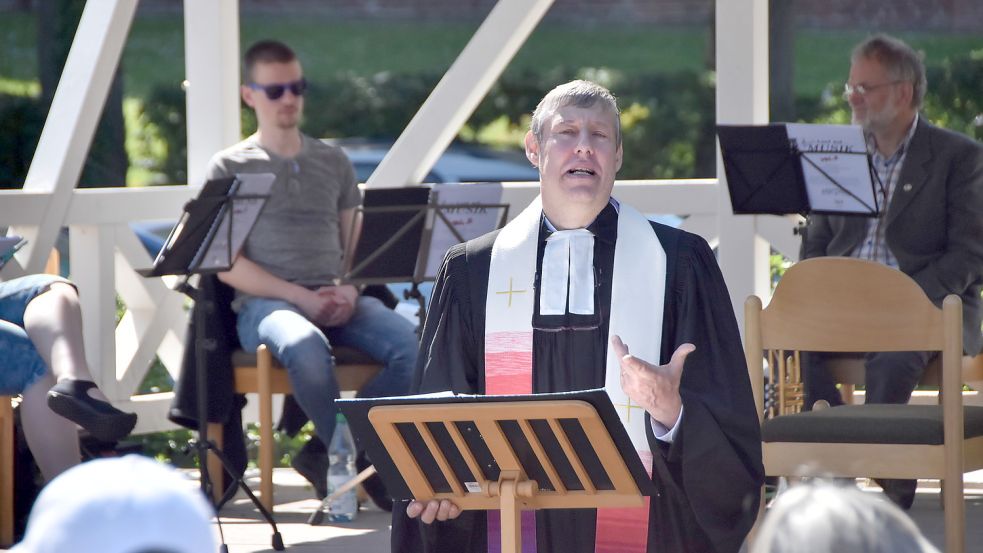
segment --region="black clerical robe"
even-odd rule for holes
[[[737,552],[756,517],[763,474],[758,423],[738,330],[725,284],[710,248],[701,237],[652,222],[668,258],[661,359],[647,361],[665,364],[679,345],[690,341],[697,349],[686,360],[680,386],[684,412],[672,444],[656,440],[648,423],[646,427],[653,458],[653,479],[660,493],[651,499],[648,548],[649,552]],[[451,248],[438,274],[422,339],[413,393],[453,390],[458,393],[484,393],[484,316],[491,251],[497,232]],[[553,392],[604,387],[614,248],[617,232],[617,213],[609,204],[589,229],[595,233],[596,315],[539,316],[537,301],[533,322],[533,392]],[[393,515],[392,552],[407,553],[420,551],[485,553],[487,546],[486,512],[468,511],[455,520],[427,525],[405,516],[405,502],[396,504]],[[537,511],[537,549],[539,553],[593,553],[596,515],[593,509]],[[538,262],[541,266],[547,228],[541,227]]]

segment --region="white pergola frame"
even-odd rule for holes
[[[15,232],[29,237],[31,242],[3,272],[2,279],[41,270],[62,226],[70,229],[72,275],[81,290],[88,359],[99,385],[113,401],[140,413],[139,433],[169,428],[165,415],[170,393],[132,397],[156,353],[173,376],[177,377],[187,321],[182,298],[159,280],[141,279],[132,269],[150,265],[150,259],[126,224],[141,219],[173,219],[203,180],[205,166],[210,156],[240,139],[239,104],[240,53],[238,0],[184,0],[189,186],[139,189],[75,189],[92,137],[137,6],[137,0],[102,0],[87,3],[23,190],[0,193],[0,220]],[[367,183],[419,183],[552,5],[553,0],[499,0]],[[791,218],[732,215],[718,155],[718,179],[617,181],[614,194],[647,213],[673,213],[688,216],[683,226],[718,246],[720,264],[730,289],[735,315],[741,320],[743,299],[752,293],[768,296],[768,244],[794,260],[798,247]],[[768,122],[768,0],[720,0],[716,1],[717,122],[755,125]],[[538,183],[507,183],[504,196],[514,215],[538,193]],[[122,298],[128,309],[118,325],[115,320],[115,294]]]

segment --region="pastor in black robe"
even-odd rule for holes
[[[648,439],[653,455],[653,479],[660,493],[651,499],[648,552],[738,552],[757,515],[763,474],[759,427],[742,347],[729,296],[712,251],[699,236],[652,222],[652,226],[667,255],[667,276],[660,360],[645,360],[665,365],[680,343],[694,343],[697,349],[687,357],[679,386],[684,410],[672,444],[657,440],[647,422]],[[457,393],[484,393],[484,318],[491,251],[497,231],[450,249],[438,273],[424,329],[413,393],[452,390]],[[617,212],[610,203],[588,229],[595,233],[596,315],[538,315],[538,292],[533,317],[533,392],[556,392],[604,387],[614,248],[617,237]],[[487,548],[487,523],[485,511],[467,511],[454,520],[427,525],[405,515],[406,502],[397,502],[393,510],[392,552],[484,553]],[[537,550],[541,553],[590,553],[594,551],[596,511],[589,509],[537,510]],[[548,227],[541,225],[537,265],[541,267]]]

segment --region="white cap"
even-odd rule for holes
[[[137,455],[129,455],[124,457],[93,460],[69,469],[51,481],[42,491],[33,507],[23,541],[11,550],[20,553],[138,553],[151,550],[172,553],[217,553],[217,546],[211,523],[213,511],[199,490],[192,486],[186,478],[171,467]]]

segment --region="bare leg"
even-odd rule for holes
[[[82,329],[82,320],[77,291],[70,285],[63,283],[53,283],[47,291],[34,298],[26,307],[24,313],[24,328],[35,347],[50,369],[57,381],[70,380],[93,380],[86,362]],[[90,388],[90,395],[102,400],[107,399],[97,388]]]
[[[47,404],[46,397],[49,388],[56,382],[50,372],[25,390],[22,395],[23,399],[21,406],[21,420],[28,445],[46,481],[50,480],[65,470],[79,463],[80,455],[76,425],[51,411]]]
[[[24,312],[24,329],[39,355],[49,367],[56,384],[47,388],[47,407],[60,416],[83,427],[93,436],[104,442],[116,441],[130,433],[136,423],[136,414],[122,412],[109,403],[103,393],[96,388],[86,363],[82,332],[82,321],[77,292],[71,285],[56,283],[29,302]]]

